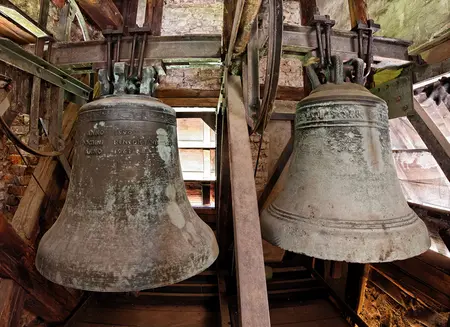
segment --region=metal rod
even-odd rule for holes
[[[141,80],[142,78],[143,67],[144,61],[144,54],[147,41],[147,33],[144,33],[142,42],[140,46],[140,49],[138,63],[138,69],[137,76],[138,80]]]
[[[130,62],[130,71],[128,75],[128,78],[132,77],[134,75],[135,57],[135,51],[137,40],[137,34],[134,34],[133,37],[132,45],[131,49]]]
[[[322,39],[321,29],[321,25],[320,23],[316,23],[315,25],[317,41],[318,50],[317,51],[319,55],[320,61],[320,66],[322,67],[324,64],[324,57]]]

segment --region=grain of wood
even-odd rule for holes
[[[0,279],[0,327],[15,327],[19,326],[20,321],[25,300],[26,294],[25,290],[18,285],[12,280],[8,279]]]
[[[233,204],[234,236],[239,305],[240,327],[270,327],[270,322],[262,244],[256,189],[253,174],[253,167],[244,106],[240,78],[236,76],[228,76],[227,97],[228,106],[227,110],[229,146],[232,202]]]

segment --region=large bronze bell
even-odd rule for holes
[[[199,273],[211,265],[218,255],[218,247],[213,231],[196,215],[187,198],[178,155],[175,111],[170,107],[151,97],[139,95],[106,96],[85,105],[80,110],[77,127],[74,164],[66,202],[57,221],[41,240],[37,253],[36,267],[43,276],[54,282],[68,287],[93,291],[116,292],[133,291],[163,286],[181,281]]]
[[[294,151],[285,187],[269,207],[263,211],[261,219],[263,237],[268,241],[284,249],[322,259],[362,263],[401,260],[421,254],[429,248],[430,241],[426,226],[409,207],[403,195],[394,166],[388,128],[388,112],[386,103],[358,84],[343,83],[339,84],[327,84],[320,86],[298,104],[296,114]]]

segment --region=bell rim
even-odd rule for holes
[[[54,283],[65,287],[87,291],[107,293],[122,292],[129,292],[140,291],[148,289],[152,289],[172,285],[188,279],[195,276],[208,269],[217,259],[219,254],[217,242],[214,242],[217,244],[210,250],[210,255],[204,266],[198,269],[193,270],[191,273],[184,275],[167,282],[143,284],[142,286],[136,287],[123,288],[117,287],[92,287],[86,286],[81,283],[68,282],[72,280],[70,274],[64,277],[59,273],[60,277],[57,279],[55,274],[47,274],[46,271],[55,271],[51,269],[43,270],[42,271],[41,266],[38,262],[38,256],[35,260],[35,267],[42,276]],[[117,283],[119,279],[115,282]]]
[[[263,239],[276,246],[288,251],[302,254],[319,259],[357,263],[381,263],[407,259],[421,254],[427,251],[431,245],[431,240],[425,223],[413,212],[416,219],[406,226],[375,230],[369,228],[357,231],[346,229],[339,230],[306,222],[290,222],[280,219],[265,208],[261,216],[261,226]],[[391,243],[392,253],[388,250],[383,252],[378,245],[384,244],[388,239]],[[410,243],[404,241],[402,236],[409,236]],[[416,246],[407,246],[412,244]],[[323,236],[328,233],[327,237]]]

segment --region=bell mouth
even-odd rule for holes
[[[363,102],[371,104],[381,104],[387,107],[386,102],[380,98],[374,95],[368,90],[363,86],[358,84],[352,83],[345,83],[339,84],[327,83],[329,84],[324,84],[311,91],[310,95],[306,97],[299,102],[298,106],[302,106],[307,104],[311,104],[331,101],[335,102],[340,101],[346,101],[355,102],[353,101]]]
[[[412,211],[405,217],[393,218],[390,225],[384,225],[381,220],[377,229],[375,224],[360,225],[355,228],[351,228],[335,219],[334,224],[319,224],[313,219],[306,218],[302,220],[293,218],[287,219],[286,214],[272,204],[262,213],[261,220],[262,237],[267,241],[286,250],[325,260],[341,261],[359,263],[381,263],[407,259],[421,254],[429,249],[431,243],[425,223]]]

